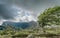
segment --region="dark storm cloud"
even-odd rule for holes
[[[9,19],[15,19],[13,18],[17,15],[16,12],[17,14],[17,9],[13,8],[12,9],[12,5],[19,6],[19,7],[28,11],[32,11],[31,12],[33,11],[34,12],[30,14],[33,15],[35,17],[37,17],[38,14],[45,9],[49,7],[54,7],[52,6],[60,5],[60,0],[0,0],[0,18]],[[20,14],[23,15],[23,13]]]
[[[16,17],[16,12],[17,10],[12,8],[12,7],[4,4],[0,4],[0,16],[5,19],[14,19],[15,15]]]
[[[37,16],[37,12],[38,13],[47,8],[55,6],[60,5],[60,0],[15,0],[15,5],[19,6],[24,9],[31,11],[33,11],[32,15]]]

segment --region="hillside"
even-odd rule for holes
[[[37,26],[37,22],[33,21],[27,22],[13,22],[7,21],[5,22],[1,25],[6,26],[12,26],[16,28],[20,28],[24,29],[36,27]]]

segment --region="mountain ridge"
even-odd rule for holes
[[[33,28],[34,26],[34,29],[37,25],[37,22],[33,21],[27,22],[17,22],[5,21],[5,23],[4,21],[2,25],[5,26],[12,26],[16,28],[23,28],[21,29]]]

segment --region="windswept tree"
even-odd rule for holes
[[[44,28],[44,26],[51,25],[60,25],[60,6],[56,6],[56,7],[46,9],[43,13],[38,16],[38,22],[41,27]]]

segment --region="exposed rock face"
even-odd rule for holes
[[[30,36],[29,34],[27,38],[35,38],[33,34],[30,34]]]

